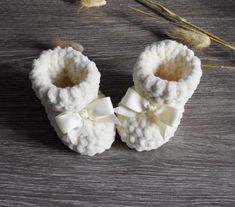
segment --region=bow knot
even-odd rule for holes
[[[148,106],[147,104],[146,111],[150,112],[154,112],[153,113],[157,110],[157,106],[155,105],[153,105],[149,104]]]
[[[80,113],[79,113],[81,117],[85,119],[89,119],[90,118],[87,110],[86,109],[82,109]]]
[[[172,127],[175,123],[179,116],[179,109],[176,108],[166,104],[161,105],[153,104],[148,100],[142,96],[133,89],[129,88],[127,92],[121,101],[119,107],[115,108],[114,111],[118,114],[128,117],[134,117],[139,114],[144,113],[146,113],[151,116],[152,119],[156,124],[163,138],[167,137],[166,136],[166,131],[167,127]]]
[[[62,132],[62,133],[67,134],[76,128],[82,128],[84,120],[84,119],[88,119],[92,121],[96,121],[107,122],[116,124],[120,124],[114,113],[114,111],[112,103],[110,97],[106,97],[104,98],[96,99],[81,110],[76,112],[70,111],[66,111],[56,116],[55,119],[56,123],[58,127]],[[71,140],[73,144],[74,142],[75,144],[75,140]]]

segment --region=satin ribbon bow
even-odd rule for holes
[[[133,89],[129,88],[120,103],[118,107],[114,109],[115,113],[119,114],[126,117],[134,117],[139,114],[143,113],[147,113],[150,118],[155,122],[158,127],[161,136],[164,138],[166,137],[166,132],[167,126],[168,126],[172,127],[175,123],[177,119],[179,114],[179,110],[177,108],[170,106],[166,104],[160,105],[153,104],[148,100],[142,96]]]
[[[76,128],[81,128],[83,125],[83,119],[88,119],[94,121],[108,122],[116,124],[120,124],[114,113],[114,111],[112,103],[110,97],[106,97],[104,98],[97,99],[89,104],[79,112],[67,111],[64,112],[56,116],[55,119],[57,125],[62,132],[62,133],[67,134]],[[73,144],[73,140],[71,140],[72,142]]]

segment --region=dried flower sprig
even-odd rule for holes
[[[78,51],[83,52],[84,50],[83,46],[79,43],[78,42],[67,39],[54,38],[54,40],[53,38],[50,42],[50,44],[52,47],[56,47],[58,46],[62,48],[68,47],[72,47],[74,49]]]
[[[233,70],[234,69],[235,71],[235,67],[231,66],[227,66],[215,65],[209,65],[203,64],[202,67],[208,69],[232,69]]]
[[[173,24],[172,31],[174,31],[167,34],[174,38],[175,39],[180,40],[181,38],[181,42],[183,42],[193,47],[197,47],[198,43],[200,47],[200,45],[204,45],[204,47],[209,46],[210,40],[211,40],[209,36],[203,33],[193,30],[190,28],[184,25],[182,25],[176,22],[171,22],[172,26]],[[159,16],[153,13],[146,12],[142,10],[129,6],[129,8],[141,14],[154,18],[155,20],[159,20]],[[231,66],[210,65],[209,65],[203,65],[201,66],[205,69],[235,69],[235,67]],[[197,38],[192,38],[192,36],[195,37],[197,37],[194,35],[198,35],[197,33],[205,35],[202,39],[201,37],[201,41],[197,42],[196,40],[193,40]],[[182,33],[184,32],[187,31],[186,35],[188,38],[189,33],[193,33],[191,37],[186,40],[185,35],[185,33],[182,37]],[[182,30],[186,29],[185,30],[185,31]],[[191,41],[191,43],[188,42]],[[178,30],[181,29],[180,31]],[[177,33],[179,34],[176,34]]]
[[[188,21],[162,5],[158,3],[150,1],[151,0],[134,0],[142,4],[148,8],[156,14],[160,15],[160,16],[169,21],[173,24],[183,28],[184,29],[188,29],[192,31],[199,32],[206,35],[212,40],[222,45],[230,48],[234,50],[235,50],[235,46],[232,44],[207,31],[189,22]],[[146,15],[156,18],[156,15],[150,14],[138,9],[135,9],[134,7],[134,10]],[[132,8],[133,10],[133,7],[131,7]]]
[[[168,32],[170,33],[167,33],[171,38],[181,42],[194,48],[198,48],[199,49],[209,47],[211,43],[211,40],[208,35],[204,34],[200,32],[195,31],[181,28],[179,27],[175,27],[175,26]]]
[[[80,8],[87,8],[94,7],[98,7],[106,5],[106,1],[104,0],[80,0]]]
[[[186,26],[183,26],[177,23],[169,22],[173,25],[172,26],[167,33],[167,35],[173,39],[177,40],[194,48],[201,49],[209,46],[211,42],[211,40],[208,35],[202,33],[198,31],[196,31]],[[129,6],[129,8],[133,10],[146,16],[152,17],[153,18],[159,20],[159,16],[158,16],[155,14],[146,12],[136,8]]]

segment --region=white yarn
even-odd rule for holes
[[[81,53],[69,47],[63,49],[58,47],[53,50],[44,51],[38,59],[33,62],[33,69],[30,74],[30,78],[32,82],[32,86],[37,96],[41,101],[45,108],[50,121],[60,139],[71,149],[80,153],[80,154],[92,156],[101,153],[110,148],[115,138],[115,125],[111,123],[107,123],[85,120],[82,128],[75,128],[68,134],[63,134],[57,126],[55,120],[55,116],[65,111],[79,111],[96,98],[104,96],[100,94],[98,96],[100,79],[100,74],[94,62],[91,61]],[[56,84],[66,74],[73,84],[74,85],[62,88]],[[77,145],[71,144],[70,138],[73,136],[77,137],[78,143]]]
[[[111,146],[115,139],[116,131],[115,126],[113,123],[85,120],[83,120],[83,126],[80,130],[80,128],[76,128],[72,130],[69,134],[63,134],[60,130],[56,124],[54,119],[59,113],[56,112],[45,107],[48,117],[58,136],[63,142],[66,145],[71,149],[83,155],[93,156],[97,154],[103,153],[105,150],[110,149]],[[77,145],[72,144],[71,140],[69,139],[73,137],[77,137],[78,141]],[[99,97],[103,97],[103,95],[99,95]]]
[[[44,51],[38,59],[34,60],[33,67],[30,76],[32,83],[33,88],[39,92],[39,98],[45,98],[49,104],[50,103],[52,108],[59,111],[66,110],[79,110],[86,106],[86,104],[90,102],[97,97],[98,92],[99,88],[100,78],[100,74],[94,62],[90,61],[88,58],[78,51],[75,50],[70,47],[63,49],[58,47],[53,50]],[[66,73],[68,77],[75,85],[71,87],[61,88],[55,85],[54,82],[61,78]]]
[[[170,40],[165,40],[151,45],[145,48],[144,52],[141,53],[134,68],[133,77],[136,91],[141,94],[152,103],[157,105],[168,104],[178,109],[180,114],[175,124],[171,127],[167,126],[166,135],[164,139],[159,133],[158,126],[149,119],[148,114],[144,113],[138,114],[137,116],[130,118],[120,115],[118,117],[121,123],[117,128],[123,142],[125,142],[131,148],[133,148],[139,151],[156,149],[169,141],[170,138],[174,136],[184,112],[184,106],[187,101],[192,95],[199,84],[202,73],[200,60],[196,57],[194,55],[193,51],[181,44]],[[161,70],[161,76],[168,77],[176,80],[168,80],[158,76],[157,70]]]
[[[117,125],[118,132],[120,136],[122,141],[126,143],[129,147],[135,149],[140,152],[141,151],[148,151],[159,148],[161,146],[167,142],[168,142],[171,137],[173,137],[182,117],[183,112],[185,108],[181,108],[181,113],[174,126],[172,127],[167,127],[166,132],[166,136],[164,139],[159,133],[158,127],[155,123],[151,121],[146,113],[144,115],[143,113],[136,116],[137,117],[128,118],[124,116],[118,115],[119,121],[120,119],[121,125]]]
[[[133,77],[134,82],[137,90],[144,93],[148,97],[152,99],[157,103],[161,104],[166,103],[177,103],[179,102],[186,103],[188,99],[192,96],[199,83],[202,74],[201,65],[200,59],[195,56],[193,51],[188,48],[184,45],[175,41],[169,40],[165,40],[153,44],[145,48],[144,52],[141,53],[134,68]],[[163,74],[164,72],[166,76],[181,77],[177,80],[173,81],[166,80],[156,75],[156,72],[162,67]]]

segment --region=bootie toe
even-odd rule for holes
[[[200,60],[195,56],[193,51],[187,48],[186,46],[171,40],[165,40],[151,45],[145,48],[144,52],[141,53],[134,68],[133,76],[134,84],[133,88],[129,88],[119,105],[115,110],[121,123],[117,128],[122,141],[126,143],[130,148],[134,148],[138,151],[149,150],[155,149],[161,146],[174,136],[183,115],[184,110],[184,106],[188,100],[193,94],[199,84],[202,73]]]
[[[71,48],[63,48],[58,47],[53,50],[44,51],[38,59],[34,61],[33,68],[30,74],[30,78],[32,82],[32,87],[44,106],[49,119],[59,138],[71,149],[81,154],[90,156],[101,153],[110,148],[115,138],[115,124],[116,122],[111,101],[109,97],[105,97],[99,92],[100,74],[95,63],[91,61],[81,53]]]

